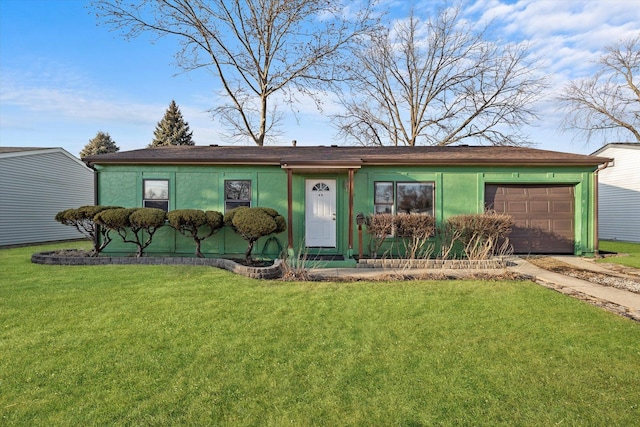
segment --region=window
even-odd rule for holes
[[[402,213],[434,215],[434,183],[424,182],[374,182],[374,213]]]
[[[143,206],[147,208],[157,208],[168,212],[169,206],[169,180],[144,180],[143,183],[144,189]]]
[[[330,189],[328,185],[324,183],[319,183],[313,186],[312,191],[330,191]]]
[[[393,182],[375,182],[374,207],[374,214],[389,214],[393,213],[394,197],[394,187]]]
[[[424,214],[433,215],[433,184],[429,183],[399,183],[397,185],[397,198],[396,196],[397,207],[396,212],[399,213]]]
[[[242,206],[251,207],[251,180],[225,180],[225,211],[227,211]]]

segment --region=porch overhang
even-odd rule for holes
[[[321,173],[328,174],[347,174],[349,170],[356,170],[362,168],[362,161],[348,161],[343,162],[339,161],[307,161],[303,162],[281,162],[281,169],[290,170],[294,173],[310,173],[317,174]]]
[[[353,249],[353,218],[354,182],[354,174],[362,167],[362,160],[358,161],[316,161],[294,162],[281,162],[281,168],[285,170],[287,174],[287,184],[288,248],[290,251],[293,247],[293,190],[292,177],[294,173],[316,174],[320,173],[327,174],[348,174],[347,184],[348,198],[348,212],[347,216],[348,226],[348,249],[350,253]]]

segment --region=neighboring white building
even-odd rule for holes
[[[599,238],[605,240],[617,240],[631,242],[640,242],[640,143],[610,143],[591,154],[603,157],[614,158],[613,163],[599,173],[598,201],[599,215],[598,229]]]
[[[72,227],[63,225],[55,221],[55,214],[62,210],[94,204],[94,172],[78,159],[61,148],[50,148],[0,147],[0,181],[2,185],[0,191],[0,246],[24,244],[76,239],[84,237]]]

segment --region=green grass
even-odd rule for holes
[[[640,269],[640,243],[634,243],[615,241],[600,241],[599,246],[600,250],[603,251],[619,253],[624,254],[628,254],[628,256],[613,257],[609,257],[599,260],[600,262],[615,263]]]
[[[256,281],[208,267],[154,266],[107,266],[75,267],[32,265],[29,254],[49,247],[0,250],[0,425],[219,425],[223,426],[340,425],[383,426],[458,425],[638,425],[640,414],[640,324],[528,282],[496,281],[412,281],[393,283],[301,283]]]

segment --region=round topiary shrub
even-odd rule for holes
[[[196,248],[195,252],[198,257],[204,257],[201,252],[201,241],[211,236],[223,227],[223,217],[221,213],[216,211],[206,211],[191,209],[183,209],[169,212],[167,218],[170,225],[172,227],[182,234],[193,239],[196,244]]]
[[[149,246],[156,231],[165,224],[166,214],[164,210],[153,208],[122,208],[120,209],[111,209],[100,212],[95,216],[94,220],[100,225],[116,231],[125,243],[132,243],[137,246],[136,257],[142,257],[144,249]]]
[[[129,219],[132,228],[149,229],[156,229],[164,225],[166,218],[166,213],[164,210],[155,208],[140,208],[130,214]]]
[[[97,224],[118,232],[125,229],[130,226],[129,216],[139,208],[117,208],[115,209],[110,209],[99,212],[95,215],[94,220]]]
[[[93,243],[92,256],[98,256],[101,251],[111,242],[110,229],[103,227],[99,227],[94,220],[95,216],[100,212],[110,209],[116,209],[117,207],[94,205],[90,205],[72,209],[68,209],[57,213],[55,217],[56,221],[62,224],[75,227],[77,231],[89,238]]]
[[[252,263],[251,255],[255,242],[260,238],[272,234],[280,233],[286,230],[286,219],[274,209],[258,207],[251,208],[247,207],[240,207],[227,212],[224,218],[224,224],[232,228],[235,233],[239,235],[249,243],[245,255],[245,259],[248,264]]]

